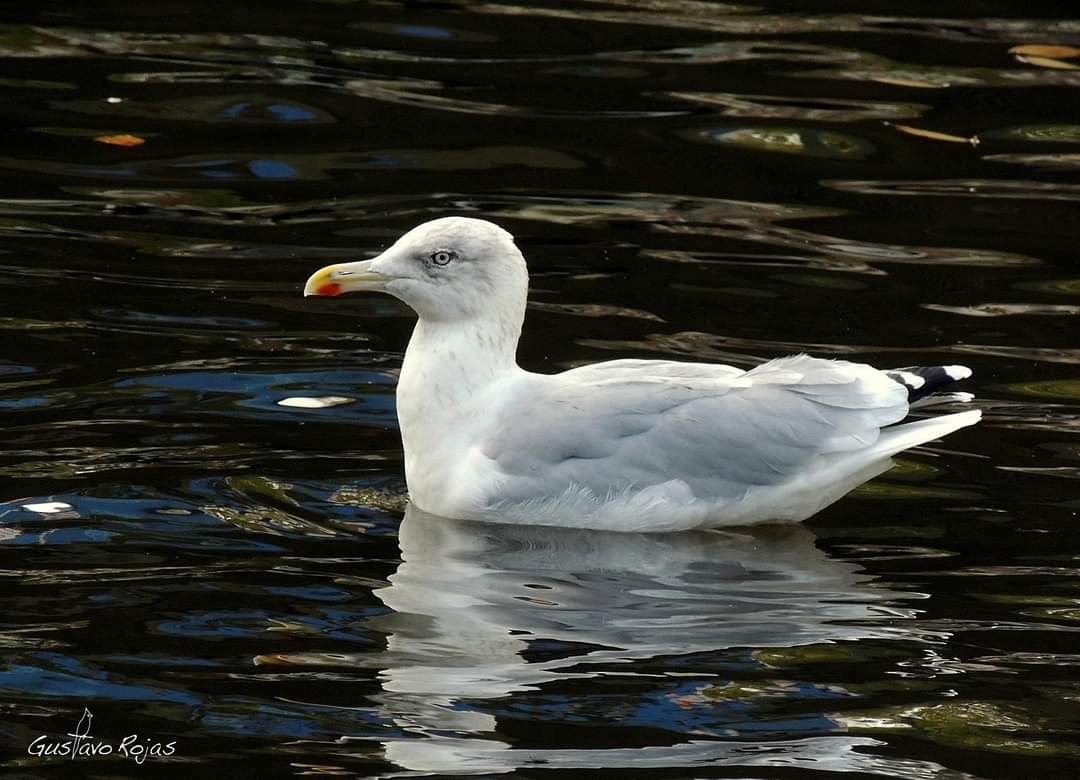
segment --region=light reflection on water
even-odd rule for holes
[[[222,773],[491,774],[544,770],[572,778],[597,767],[654,776],[845,775],[926,778],[1075,775],[1077,598],[1073,528],[1080,425],[1075,257],[1080,26],[1070,17],[991,1],[973,9],[862,8],[587,0],[572,3],[310,4],[275,11],[245,2],[214,18],[194,9],[168,18],[127,6],[11,8],[0,26],[0,92],[8,109],[0,188],[0,575],[7,585],[0,629],[0,705],[7,715],[5,769],[50,772],[24,748],[38,733],[66,734],[89,706],[99,735],[136,732],[179,740],[178,760]],[[630,536],[483,527],[426,517],[407,509],[392,391],[412,317],[390,298],[303,301],[301,281],[323,263],[370,256],[412,224],[451,212],[491,217],[514,231],[530,260],[534,280],[521,362],[546,371],[613,357],[674,357],[745,365],[797,350],[894,366],[930,361],[971,363],[985,423],[917,454],[803,527],[730,535]],[[95,140],[120,134],[144,141],[124,147]],[[127,765],[103,762],[92,769],[124,774]]]

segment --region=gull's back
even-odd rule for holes
[[[889,468],[891,455],[976,421],[978,412],[949,415],[885,429],[908,415],[907,388],[870,366],[798,355],[775,360],[746,372],[732,367],[664,361],[621,360],[591,365],[550,376],[523,372],[514,380],[520,386],[502,389],[508,400],[494,411],[497,419],[476,453],[461,464],[472,472],[461,476],[480,488],[472,492],[469,516],[491,521],[637,530],[664,530],[805,519],[855,486]]]

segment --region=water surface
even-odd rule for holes
[[[1074,777],[1080,765],[1080,551],[1076,531],[1080,469],[1080,270],[1076,263],[1080,192],[1080,25],[1066,10],[1034,4],[694,2],[321,2],[27,4],[0,12],[0,330],[0,572],[3,576],[0,676],[4,770],[19,776],[399,776],[472,774],[526,777]],[[494,528],[427,517],[407,507],[392,389],[413,318],[389,297],[303,300],[302,281],[324,263],[370,256],[417,222],[451,213],[490,217],[513,231],[529,259],[534,279],[520,362],[540,372],[616,357],[670,357],[748,365],[796,350],[889,366],[965,362],[985,422],[903,457],[898,467],[800,527],[652,536]],[[68,733],[89,734],[114,754],[73,760],[28,751],[39,735],[60,743]],[[171,756],[123,756],[118,747],[134,733],[136,746],[174,745]]]

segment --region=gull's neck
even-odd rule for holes
[[[474,415],[487,390],[501,380],[520,372],[516,362],[516,351],[524,315],[524,304],[511,310],[493,311],[490,316],[456,321],[418,320],[406,351],[397,388],[398,417],[406,450],[417,452],[417,446],[426,448],[433,443],[425,440],[427,436],[440,436],[450,433],[447,429],[459,425],[463,417]]]
[[[515,353],[521,329],[521,318],[501,321],[433,322],[419,319],[408,346],[397,386],[397,411],[405,458],[406,479],[412,500],[432,512],[454,512],[453,506],[445,503],[456,485],[455,470],[475,444],[478,431],[499,394],[494,390],[501,382],[523,372],[516,364]]]
[[[451,396],[468,396],[495,380],[516,369],[516,351],[522,325],[521,318],[475,319],[462,322],[431,321],[421,318],[416,324],[405,355],[399,383],[422,381],[431,391]],[[438,389],[432,386],[433,381],[442,383]]]

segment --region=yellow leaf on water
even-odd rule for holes
[[[929,139],[934,140],[956,143],[963,143],[975,146],[980,142],[977,136],[969,137],[964,137],[898,124],[892,124],[896,129],[907,134]]]
[[[145,139],[131,134],[120,134],[118,135],[104,135],[95,137],[94,140],[100,143],[119,146],[130,147],[137,146],[145,143]]]
[[[1028,45],[1019,45],[1008,49],[1009,53],[1026,56],[1044,58],[1053,58],[1058,59],[1080,57],[1080,48],[1076,48],[1071,46],[1048,44],[1030,44]]]
[[[939,89],[946,88],[948,85],[944,83],[933,82],[907,78],[879,75],[871,77],[871,80],[881,83],[899,86],[927,89]]]
[[[1036,56],[1018,56],[1017,58],[1020,62],[1046,68],[1073,70],[1079,70],[1080,66],[1059,60],[1046,57]]]

